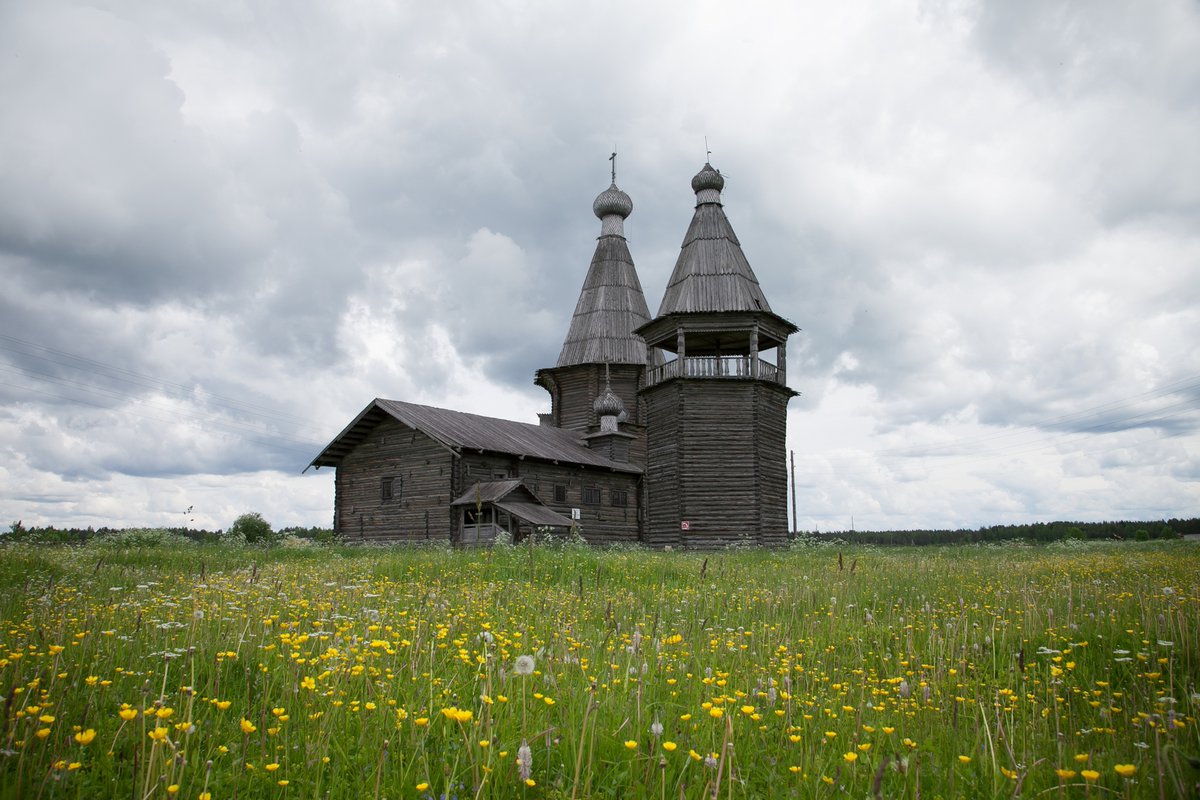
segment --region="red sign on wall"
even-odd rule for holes
[[[682,520],[680,526],[682,531],[686,531],[690,530],[690,523],[686,520]]]

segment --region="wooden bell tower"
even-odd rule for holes
[[[651,546],[709,550],[743,542],[758,545],[784,545],[787,535],[786,417],[788,401],[798,394],[786,386],[786,339],[799,328],[772,312],[723,209],[721,194],[725,180],[708,162],[691,182],[696,195],[695,212],[656,318],[636,329],[647,345],[649,358],[644,388],[638,393],[645,409],[647,518],[643,539]]]

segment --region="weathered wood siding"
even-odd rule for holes
[[[449,451],[424,434],[390,418],[381,422],[338,466],[335,478],[335,517],[337,533],[346,541],[416,541],[430,539],[449,542],[451,531],[451,515],[449,504],[452,499],[453,457]],[[383,502],[381,485],[384,477],[400,477],[399,490],[390,502]]]
[[[555,388],[551,391],[552,403],[551,420],[555,426],[585,434],[598,429],[599,420],[593,409],[593,404],[605,387],[604,365],[582,364],[546,370],[552,374]],[[643,465],[646,451],[645,408],[638,391],[644,386],[645,366],[613,363],[609,368],[611,389],[623,402],[628,418],[620,429],[636,436],[631,442],[629,457],[632,463]]]
[[[786,406],[790,395],[786,389],[765,381],[681,379],[653,386],[644,392],[650,423],[647,476],[649,514],[645,540],[654,547],[669,545],[691,549],[712,549],[744,541],[762,545],[781,545],[787,540],[785,448]],[[689,531],[680,530],[684,520],[689,524]]]
[[[458,466],[460,484],[467,488],[477,481],[504,478],[519,478],[543,504],[566,517],[571,517],[571,508],[580,508],[580,529],[585,540],[593,544],[607,544],[637,541],[639,537],[640,475],[562,464],[558,464],[494,453],[464,453]],[[599,489],[599,504],[584,503],[584,490]],[[628,505],[621,507],[612,505],[613,491],[625,492]],[[565,486],[566,501],[555,501],[555,485]]]

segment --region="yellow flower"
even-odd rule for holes
[[[971,757],[966,755],[958,755],[958,759],[961,763],[966,764],[971,762]]]
[[[81,762],[71,762],[67,767],[68,771],[78,770],[82,765]]]
[[[536,781],[531,778],[529,778],[525,780],[525,782],[528,787],[532,787],[536,786]]]
[[[1084,769],[1086,770],[1082,770],[1081,774],[1084,779],[1088,781],[1097,781],[1101,774],[1097,771],[1089,769]]]
[[[466,709],[460,709],[456,707],[443,708],[441,713],[448,719],[461,723],[469,722],[473,716],[473,712]]]
[[[672,752],[677,749],[677,744],[671,741],[664,741],[662,744],[662,748],[668,752]]]
[[[309,690],[315,690],[316,686],[315,680],[311,676],[307,676],[301,679],[300,687]]]
[[[198,795],[197,800],[212,800],[211,792],[205,791]]]
[[[231,701],[227,700],[215,701],[216,707],[220,710],[227,710],[231,705]]]
[[[624,745],[627,749],[634,750],[637,748],[638,744],[635,740],[625,740]]]
[[[1089,755],[1085,753],[1081,753],[1074,756],[1074,761],[1081,763],[1087,762],[1089,758]]]
[[[740,708],[743,714],[750,715],[754,713],[755,707],[751,705],[744,705]]]
[[[713,718],[720,718],[724,715],[723,709],[719,707],[713,706],[708,711],[709,715]]]
[[[282,786],[280,787],[285,787],[289,784],[289,780],[285,779],[281,779],[277,781],[277,785]]]
[[[51,724],[55,721],[56,717],[52,715],[44,714],[38,718],[39,722],[47,725]]]
[[[429,787],[429,782],[421,782],[415,785],[416,790],[420,792],[421,791],[426,791]]]
[[[1114,769],[1119,776],[1126,778],[1130,778],[1136,773],[1137,769],[1136,765],[1132,764],[1115,764]]]
[[[864,753],[870,750],[872,744],[868,742],[866,743],[862,743],[857,746],[857,750]]]
[[[680,720],[683,721],[687,721],[691,720],[692,716],[690,713],[685,713],[680,716]]]
[[[853,763],[859,758],[858,753],[851,751],[843,754],[843,759],[848,763]]]
[[[257,729],[255,725],[247,719],[243,718],[240,722],[240,727],[244,734],[253,734]]]
[[[423,727],[427,725],[430,720],[426,717],[420,717],[414,720],[414,724],[419,727]]]
[[[125,708],[118,711],[118,713],[121,719],[125,721],[131,721],[137,717],[138,711],[132,708]]]
[[[479,741],[478,743],[481,748],[485,748],[489,747],[491,743],[490,740],[484,739]]]
[[[1055,771],[1057,776],[1062,780],[1069,780],[1075,777],[1077,773],[1073,770],[1064,768],[1057,768]]]
[[[157,742],[165,740],[170,729],[166,727],[157,727],[148,732],[148,737]]]
[[[173,795],[178,792],[180,787],[179,784],[171,784],[166,787],[167,794]]]
[[[275,771],[279,769],[280,765],[279,763],[271,763],[264,765],[264,769],[270,772]]]
[[[825,737],[829,739],[833,739],[837,737],[837,733],[832,731],[826,731],[824,734]]]
[[[96,735],[96,730],[89,728],[74,735],[74,740],[81,745],[85,746],[91,743],[94,739]]]

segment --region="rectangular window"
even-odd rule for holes
[[[591,487],[584,487],[582,490],[582,501],[584,504],[597,505],[601,503],[601,488],[593,486]]]
[[[381,483],[381,503],[388,503],[397,502],[401,499],[402,491],[402,478],[397,476],[383,477]]]
[[[567,485],[557,484],[554,487],[553,493],[554,501],[560,503],[565,503],[567,499]]]
[[[628,507],[628,492],[624,490],[610,490],[610,502],[613,507]]]

